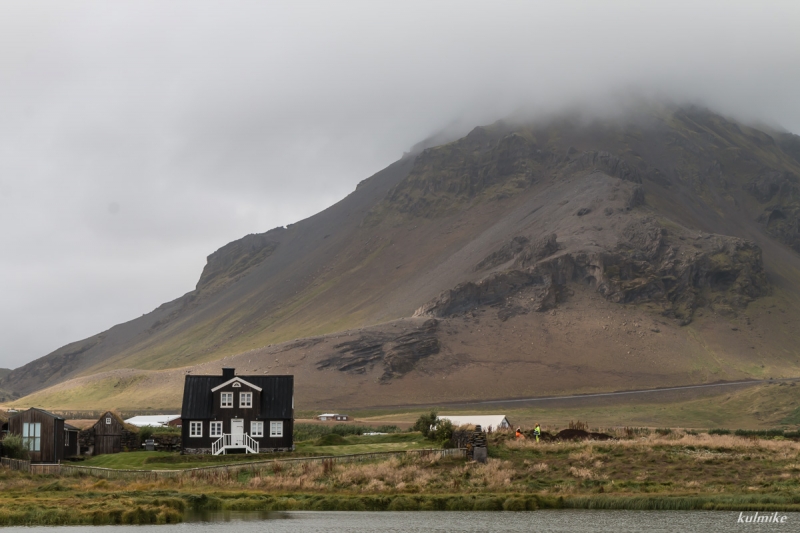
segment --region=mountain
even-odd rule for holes
[[[157,408],[178,406],[185,373],[216,372],[226,364],[248,373],[295,373],[299,408],[393,405],[679,385],[758,377],[797,376],[800,366],[797,333],[800,322],[800,137],[784,132],[758,130],[700,108],[657,107],[614,119],[593,120],[571,113],[544,121],[507,120],[475,129],[462,138],[446,143],[427,143],[363,182],[344,200],[305,221],[235,240],[210,255],[195,290],[148,314],[72,344],[17,369],[0,380],[0,388],[27,396],[14,403],[67,408]]]

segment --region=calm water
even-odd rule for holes
[[[317,533],[329,532],[364,533],[376,531],[394,533],[471,532],[508,532],[565,533],[578,532],[611,533],[646,532],[650,533],[687,532],[719,533],[749,531],[800,531],[800,513],[778,513],[788,517],[784,524],[737,523],[739,512],[620,511],[548,510],[532,512],[321,512],[306,511],[275,513],[268,520],[260,513],[231,513],[213,516],[218,521],[185,523],[177,525],[147,526],[86,526],[65,528],[72,530],[86,530],[95,533],[118,533],[122,530],[135,529],[136,533],[215,533],[235,527],[236,533],[290,532]],[[7,528],[3,530],[30,533],[40,530],[52,531],[53,528],[34,527],[30,528]],[[231,522],[222,525],[219,520]],[[744,513],[746,517],[755,513]]]

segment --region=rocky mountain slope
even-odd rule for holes
[[[14,371],[0,381],[0,388],[31,395],[16,402],[55,406],[157,407],[178,405],[183,374],[233,365],[243,372],[296,374],[299,407],[384,405],[674,385],[751,377],[799,375],[800,357],[797,340],[800,294],[800,138],[787,133],[759,131],[701,109],[662,108],[643,111],[624,119],[592,121],[573,115],[538,123],[508,121],[477,128],[461,139],[415,151],[367,180],[343,201],[305,221],[234,241],[210,255],[196,290],[139,318],[63,348]]]

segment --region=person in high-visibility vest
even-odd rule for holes
[[[540,425],[537,423],[535,426],[534,430],[534,434],[536,439],[536,442],[539,442],[541,433]]]

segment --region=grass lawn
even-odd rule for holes
[[[295,453],[273,453],[253,455],[238,454],[214,456],[210,455],[191,455],[183,456],[176,452],[140,451],[101,455],[75,464],[79,466],[91,466],[118,469],[149,470],[169,470],[273,459],[321,455],[341,455],[365,453],[400,451],[433,447],[432,442],[425,440],[420,433],[397,433],[397,434],[366,436],[350,436],[343,438],[344,444],[328,446],[315,445],[314,440],[297,443]]]

